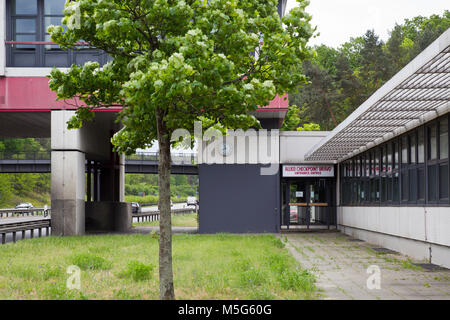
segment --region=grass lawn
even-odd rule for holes
[[[190,214],[182,214],[172,215],[172,226],[179,227],[196,227],[198,226],[197,215],[196,213],[192,213]],[[133,223],[133,226],[159,226],[159,220],[157,221],[149,221],[145,222]]]
[[[159,299],[158,266],[158,241],[155,235],[100,235],[79,237],[45,237],[21,241],[0,246],[0,299]],[[316,297],[315,281],[313,276],[299,266],[280,240],[271,235],[236,235],[219,234],[215,235],[178,235],[173,238],[174,264],[174,284],[176,299],[310,299]],[[66,290],[66,282],[69,276],[66,272],[69,265],[78,265],[81,269],[81,290]]]

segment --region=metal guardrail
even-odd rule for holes
[[[132,214],[132,219],[137,217],[137,222],[155,221],[159,221],[160,213],[159,211],[155,211],[151,212],[143,213]],[[193,213],[197,212],[197,207],[193,208],[189,208],[175,209],[171,210],[172,214],[176,215],[181,214],[186,214]]]
[[[156,206],[160,203],[156,202],[151,202],[149,203],[139,203],[139,204],[141,207]],[[172,203],[186,203],[186,200],[182,201],[172,201]]]
[[[8,233],[12,233],[13,242],[16,242],[17,232],[22,232],[22,239],[24,239],[26,231],[30,231],[30,238],[34,238],[34,231],[38,228],[38,236],[41,237],[42,235],[42,229],[46,229],[46,233],[47,237],[50,234],[51,220],[50,218],[45,218],[32,221],[22,221],[24,222],[17,221],[9,223],[4,223],[0,224],[0,231],[2,244],[6,244],[6,236]]]
[[[185,164],[196,165],[197,163],[197,153],[171,153],[172,164],[173,163],[181,165]],[[159,162],[159,152],[141,152],[135,154],[126,156],[126,160],[145,161],[150,161]]]
[[[50,207],[46,209],[43,207],[33,207],[35,208],[25,209],[18,209],[14,208],[6,209],[0,209],[0,218],[5,218],[17,216],[23,215],[21,216],[28,216],[43,215],[44,217],[49,216],[50,216],[51,212],[51,208]]]
[[[33,151],[27,152],[5,151],[0,151],[0,160],[51,160],[51,151]],[[186,164],[197,165],[197,153],[171,153],[171,158],[173,163],[180,164]],[[141,152],[135,154],[125,156],[126,160],[145,161],[159,162],[159,152]]]

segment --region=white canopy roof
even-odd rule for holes
[[[305,159],[309,161],[328,161],[336,163],[342,161],[394,137],[450,111],[450,28],[434,42],[378,90],[327,136],[306,154]]]

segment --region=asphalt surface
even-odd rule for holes
[[[19,222],[39,220],[44,218],[42,215],[40,216],[32,216],[16,217],[0,218],[0,225],[3,224]],[[16,241],[18,241],[31,238],[31,230],[27,230],[23,239],[22,237],[22,232],[16,232]],[[141,207],[142,213],[154,212],[158,211],[158,206],[152,206],[148,207]],[[172,205],[172,209],[181,209],[188,208],[187,203],[175,203]],[[13,242],[13,237],[12,233],[6,233],[6,243]],[[182,230],[178,230],[182,233],[191,233],[196,231],[196,227],[194,231],[194,229]],[[38,237],[38,229],[34,229],[34,238]],[[42,236],[46,236],[46,232],[44,228],[42,231]],[[142,230],[141,232],[145,233],[153,230]],[[134,217],[132,222],[138,222]],[[51,227],[50,229],[50,235],[51,233]]]

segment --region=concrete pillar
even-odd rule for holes
[[[124,163],[125,157],[113,152],[110,140],[113,133],[119,129],[114,122],[115,117],[114,113],[102,112],[97,114],[92,122],[86,122],[80,130],[67,130],[67,121],[74,115],[74,111],[64,110],[51,111],[52,179],[52,235],[81,235],[88,231],[124,231],[129,230],[131,221],[131,208],[123,203],[124,199],[125,168]],[[88,170],[94,180],[88,178],[89,192],[86,186],[85,168],[86,170],[86,159],[89,159]],[[88,195],[88,201],[84,203]]]
[[[80,135],[79,130],[68,130],[66,123],[74,113],[73,111],[52,111],[51,118],[51,144],[52,148],[51,161],[51,196],[52,218],[52,234],[61,236],[80,235],[84,234],[85,230],[85,154],[81,151],[80,144]]]

